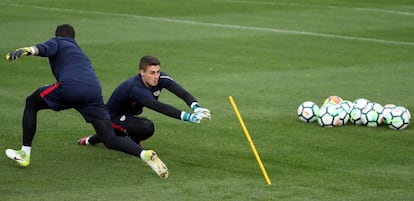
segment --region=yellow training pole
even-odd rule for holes
[[[240,114],[234,101],[232,96],[229,96],[229,100],[232,106],[239,121],[246,137],[254,154],[260,168],[268,185],[271,185],[271,182],[265,169],[263,164],[262,163],[259,155],[255,147],[247,129]]]

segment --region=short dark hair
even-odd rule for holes
[[[153,56],[149,55],[146,55],[142,57],[139,62],[139,69],[141,69],[145,70],[147,66],[154,65],[160,65],[160,63],[159,59]]]
[[[75,38],[75,31],[73,27],[69,24],[61,24],[63,25],[58,25],[55,32],[55,36],[70,37]]]

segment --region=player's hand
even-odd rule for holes
[[[195,113],[199,113],[197,112],[203,113],[203,118],[207,118],[207,119],[211,120],[211,114],[209,109],[200,107],[201,106],[197,103],[199,102],[194,102],[191,104],[191,108],[194,112]]]
[[[207,116],[203,113],[202,112],[190,113],[186,112],[182,112],[181,115],[181,119],[188,122],[195,123],[200,123],[203,118],[207,118]]]
[[[203,118],[207,118],[207,119],[211,120],[211,114],[209,109],[205,108],[197,107],[199,108],[195,108],[194,111],[196,113],[201,113],[203,114]]]
[[[29,47],[25,47],[23,48],[19,48],[13,51],[12,51],[5,56],[5,59],[9,61],[15,60],[24,56],[31,55],[32,53],[30,48]]]

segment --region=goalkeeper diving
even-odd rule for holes
[[[138,63],[138,73],[121,83],[112,93],[106,105],[111,117],[112,126],[118,136],[128,137],[138,144],[152,136],[155,131],[154,123],[147,118],[141,116],[144,107],[148,108],[175,119],[193,123],[200,123],[202,119],[207,119],[211,120],[211,114],[209,109],[201,107],[196,98],[176,82],[168,75],[161,71],[161,65],[159,59],[153,56],[147,55],[141,58]],[[158,101],[160,95],[163,88],[174,94],[185,102],[193,112],[188,112],[180,110],[175,107],[165,103]],[[78,145],[93,145],[102,142],[99,135],[93,134],[78,140]]]

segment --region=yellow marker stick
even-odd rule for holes
[[[256,149],[248,131],[238,110],[236,105],[234,101],[232,96],[229,96],[229,100],[232,106],[239,121],[249,144],[254,154],[259,166],[266,181],[268,185],[271,185],[271,182],[265,169],[263,164],[262,163],[259,155]]]

